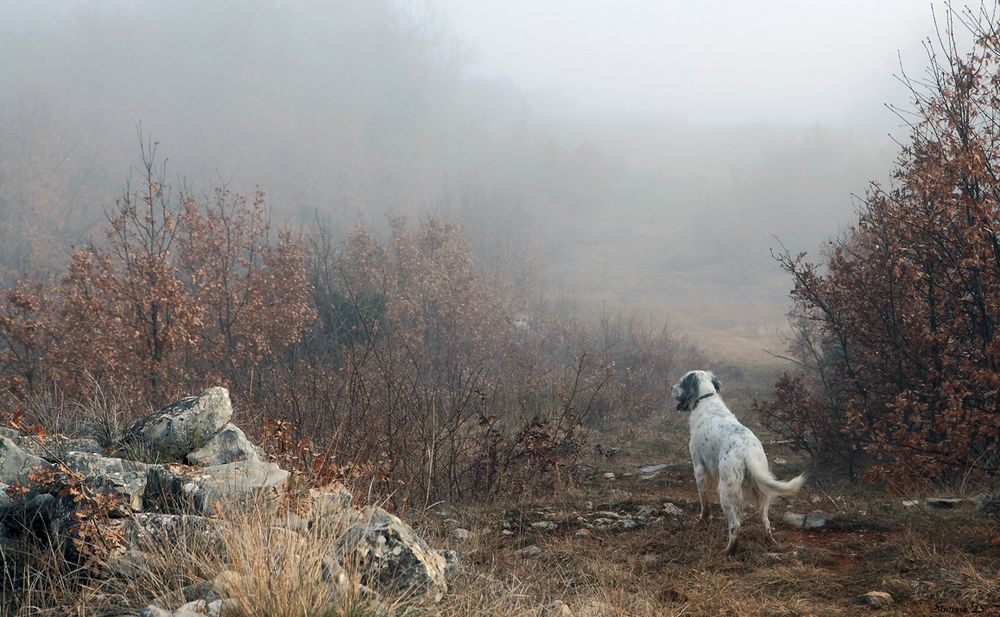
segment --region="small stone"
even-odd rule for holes
[[[528,558],[532,557],[536,557],[542,553],[541,547],[534,545],[530,545],[514,552],[519,556]]]
[[[775,465],[782,466],[787,466],[788,464],[788,460],[784,458],[778,457],[772,460]]]
[[[883,607],[891,605],[894,601],[892,596],[889,593],[880,591],[871,591],[857,597],[857,602],[860,604],[876,607]]]
[[[802,514],[791,512],[785,512],[782,519],[785,523],[795,528],[808,529],[821,529],[826,527],[828,523],[836,517],[836,515],[813,512],[812,513]]]
[[[963,500],[959,498],[932,497],[926,499],[926,502],[929,506],[941,509],[952,509],[959,505]]]
[[[616,477],[615,473],[611,472],[607,472],[603,474],[604,479],[607,480],[612,481],[616,479]]]
[[[910,507],[917,506],[920,502],[916,500],[905,500],[901,502],[904,507]]]
[[[446,581],[451,581],[455,579],[461,571],[461,565],[456,552],[451,550],[442,550],[438,552],[445,561],[445,577]]]
[[[683,510],[674,504],[669,502],[664,502],[662,505],[662,509],[663,513],[670,516],[674,516],[678,517],[683,515]]]
[[[449,534],[449,538],[454,541],[459,542],[464,542],[470,539],[472,533],[468,530],[463,528],[454,528]]]
[[[555,601],[542,609],[541,613],[541,617],[573,617],[574,613],[565,602],[559,601]]]
[[[988,516],[996,518],[1000,518],[1000,495],[984,493],[975,496],[971,500],[978,510]]]
[[[670,467],[666,464],[653,464],[651,465],[646,465],[639,468],[638,471],[643,474],[654,474],[659,472]]]
[[[662,602],[677,603],[688,602],[688,597],[684,591],[675,585],[666,585],[657,595]]]
[[[612,511],[606,510],[602,510],[594,513],[594,516],[607,519],[619,519],[623,518],[622,515]]]
[[[559,526],[555,523],[550,521],[539,521],[531,524],[533,528],[542,531],[553,531]]]

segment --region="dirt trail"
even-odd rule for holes
[[[592,473],[563,498],[468,514],[468,521],[451,521],[483,530],[474,544],[455,547],[468,555],[472,571],[512,577],[540,598],[564,600],[576,616],[631,615],[815,615],[1000,615],[1000,524],[969,506],[944,511],[922,504],[906,507],[902,499],[844,483],[852,492],[844,495],[807,486],[798,496],[774,502],[771,513],[779,546],[765,542],[757,517],[746,516],[742,544],[733,556],[724,556],[725,524],[713,494],[710,519],[697,523],[698,502],[686,464],[673,460],[655,474],[641,473],[634,459],[595,461]],[[831,511],[835,505],[840,514],[823,530],[794,529],[782,521],[783,512]],[[859,604],[857,597],[873,590],[890,593],[894,602],[880,609]],[[777,475],[793,475],[791,463]]]

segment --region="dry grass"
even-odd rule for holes
[[[128,615],[153,602],[172,607],[182,605],[186,586],[215,579],[221,594],[235,599],[225,616],[358,617],[380,615],[421,616],[550,617],[550,604],[563,601],[577,617],[730,616],[842,616],[875,613],[881,615],[1000,614],[1000,523],[968,508],[945,510],[902,506],[902,500],[936,493],[944,487],[925,486],[878,488],[857,486],[774,445],[766,446],[771,460],[788,459],[775,470],[783,478],[807,468],[813,474],[802,493],[771,507],[779,547],[766,545],[756,519],[746,521],[743,546],[732,558],[721,555],[726,531],[716,504],[707,523],[696,524],[697,505],[687,460],[685,416],[668,412],[647,427],[620,426],[611,434],[592,433],[590,441],[623,448],[615,457],[591,452],[573,479],[560,484],[556,494],[487,505],[441,504],[426,511],[400,513],[435,547],[457,550],[463,568],[440,603],[376,593],[335,594],[323,565],[341,530],[336,523],[314,527],[303,537],[271,528],[263,511],[230,516],[221,547],[185,536],[171,543],[146,542],[132,547],[145,553],[132,577],[99,578],[69,567],[56,548],[15,541],[2,545],[6,573],[1,615]],[[642,507],[660,508],[665,500],[682,508],[683,516],[665,519],[661,524],[623,531],[591,530],[589,537],[576,536],[588,507],[633,513]],[[847,514],[828,531],[802,531],[781,525],[784,510],[840,510]],[[745,380],[725,379],[728,399],[739,415],[761,380],[753,374]],[[856,596],[873,590],[890,592],[897,602],[881,610],[858,606]],[[517,517],[555,522],[558,528],[546,532],[521,523],[504,532],[503,523]],[[641,480],[635,466],[652,462],[672,465],[652,479]],[[468,541],[453,540],[448,533],[459,526],[474,532]],[[345,575],[355,583],[362,577],[358,567],[347,567]],[[768,442],[752,418],[744,419]],[[528,546],[538,546],[537,555],[521,552]],[[607,471],[615,472],[617,480],[604,480]],[[958,488],[972,494],[979,487],[963,486]]]
[[[723,557],[724,526],[717,508],[708,523],[695,523],[696,505],[680,480],[686,468],[668,472],[659,487],[628,478],[610,490],[599,480],[583,496],[604,498],[613,490],[632,495],[608,505],[628,512],[642,505],[655,506],[668,499],[683,509],[685,515],[659,526],[618,532],[592,530],[588,537],[576,537],[575,515],[588,507],[576,497],[520,505],[520,512],[531,518],[544,507],[545,519],[560,523],[555,531],[540,531],[527,526],[507,536],[498,523],[510,517],[499,507],[452,507],[442,516],[432,511],[417,525],[434,546],[455,548],[464,566],[444,600],[436,604],[384,594],[335,594],[323,571],[339,530],[315,528],[304,537],[269,527],[260,514],[231,519],[221,549],[190,538],[135,546],[147,555],[132,578],[95,579],[71,570],[55,549],[34,547],[4,554],[9,578],[5,598],[5,615],[104,615],[133,613],[150,602],[179,607],[187,585],[214,579],[222,595],[237,599],[226,615],[322,616],[419,615],[545,616],[551,602],[564,601],[577,617],[690,615],[789,616],[855,615],[868,611],[855,603],[856,596],[871,590],[889,591],[896,599],[895,605],[878,611],[880,615],[986,614],[1000,606],[1000,525],[971,510],[943,511],[903,507],[890,497],[848,498],[842,505],[853,514],[832,531],[799,531],[777,525],[778,548],[766,545],[756,522],[748,522],[743,546],[735,556]],[[472,539],[462,542],[449,539],[448,532],[458,526],[474,530]],[[789,509],[809,509],[813,495],[795,497]],[[519,550],[534,544],[541,552],[528,557]],[[349,567],[346,574],[356,582],[361,573]],[[777,504],[774,519],[787,507]]]
[[[548,532],[529,531],[507,537],[490,526],[496,515],[482,510],[461,523],[483,531],[479,538],[456,547],[463,555],[468,569],[439,610],[448,615],[541,614],[538,609],[558,599],[569,605],[576,615],[626,615],[640,617],[659,615],[857,615],[863,610],[856,602],[857,596],[873,590],[890,592],[898,603],[879,612],[883,615],[937,615],[943,611],[980,613],[1000,608],[1000,548],[989,544],[999,531],[996,523],[974,513],[897,512],[888,519],[857,517],[843,530],[808,532],[778,527],[779,547],[767,546],[758,527],[748,523],[743,548],[733,557],[722,556],[725,530],[718,512],[710,523],[695,525],[695,503],[673,500],[686,511],[678,526],[619,532],[594,532],[587,538],[577,538],[571,528]],[[471,608],[470,597],[506,599],[509,606],[486,603]],[[541,548],[541,553],[528,557],[518,551],[531,543]]]

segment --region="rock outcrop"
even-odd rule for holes
[[[378,507],[364,509],[357,518],[357,522],[346,531],[338,542],[336,560],[342,563],[360,564],[363,575],[362,580],[366,585],[398,592],[427,595],[439,600],[447,590],[445,557],[431,549],[412,529],[397,517]]]
[[[102,450],[95,440],[53,436],[41,441],[8,428],[0,432],[0,507],[0,522],[8,534],[35,536],[66,547],[68,559],[83,562],[95,536],[115,539],[116,548],[102,555],[101,565],[109,575],[132,578],[147,572],[150,547],[182,545],[189,541],[225,556],[227,535],[233,528],[222,514],[248,507],[273,518],[272,529],[295,537],[283,544],[281,559],[300,559],[294,553],[309,548],[305,535],[319,529],[336,534],[335,549],[323,557],[327,583],[334,594],[395,593],[439,599],[447,590],[446,574],[457,572],[458,564],[454,553],[435,551],[402,520],[380,508],[355,509],[353,495],[340,485],[295,494],[295,508],[280,508],[279,502],[293,500],[287,493],[290,473],[264,458],[262,453],[231,420],[233,412],[227,389],[214,387],[199,395],[179,400],[131,424],[119,443]],[[203,581],[190,588],[215,590],[192,598],[185,590],[186,604],[170,610],[151,605],[139,614],[149,615],[219,614],[226,601],[213,581]]]
[[[146,450],[146,456],[158,457],[164,462],[172,461],[183,462],[184,457],[208,444],[228,423],[233,413],[228,391],[220,386],[206,389],[201,395],[182,399],[138,420],[129,427],[122,440],[125,446],[136,446]]]

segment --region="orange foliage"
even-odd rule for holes
[[[296,342],[313,317],[302,249],[290,234],[284,233],[271,245],[261,192],[256,193],[253,202],[224,189],[216,192],[216,205],[202,210],[193,198],[184,194],[174,198],[155,163],[155,146],[143,149],[140,189],[127,188],[108,216],[107,243],[91,243],[73,253],[66,274],[47,290],[42,284],[21,281],[7,293],[0,307],[0,359],[5,360],[0,378],[16,393],[25,393],[51,380],[71,397],[82,397],[95,382],[130,400],[159,402],[219,380],[233,387],[243,384],[257,365]]]
[[[873,475],[952,477],[971,468],[1000,472],[1000,176],[1000,42],[995,29],[984,24],[973,52],[961,57],[952,42],[943,49],[946,63],[941,67],[934,56],[929,85],[912,85],[918,120],[912,125],[911,144],[902,150],[892,191],[874,185],[862,205],[857,226],[833,245],[823,264],[808,263],[803,256],[780,255],[780,263],[794,278],[792,319],[799,335],[794,352],[807,370],[804,379],[782,378],[772,402],[757,404],[770,424],[825,459],[836,459]]]
[[[272,245],[268,236],[270,228],[264,207],[264,194],[258,189],[251,200],[222,188],[216,190],[214,203],[203,208],[190,196],[184,197],[182,207],[182,232],[179,244],[181,260],[193,303],[203,311],[203,324],[195,353],[208,379],[238,381],[267,357],[278,353],[299,340],[306,325],[311,323],[316,316],[310,303],[311,287],[306,279],[303,250],[288,232],[280,234],[277,243]]]

